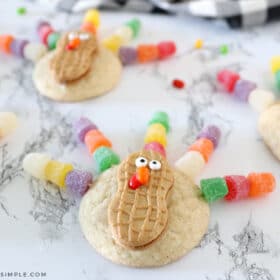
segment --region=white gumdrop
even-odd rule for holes
[[[18,120],[15,114],[11,112],[0,112],[0,138],[5,136],[13,132],[18,125]]]
[[[257,112],[261,112],[263,111],[273,104],[275,101],[275,97],[273,93],[272,92],[260,89],[255,89],[250,93],[248,101],[251,107],[252,106]]]
[[[51,157],[50,156],[46,154],[36,153],[30,153],[25,156],[25,157],[22,164],[23,166],[24,171],[28,173],[34,177],[44,180],[45,178],[45,170],[46,166],[51,159]]]
[[[128,26],[124,25],[125,26],[122,26],[116,30],[115,35],[119,36],[122,40],[122,43],[125,44],[130,42],[133,38],[133,31]]]
[[[176,161],[175,166],[186,175],[194,180],[200,173],[204,167],[206,163],[203,157],[199,152],[195,151],[189,151],[178,160]]]
[[[40,43],[36,43],[30,42],[25,46],[23,51],[24,55],[25,58],[34,62],[36,62],[43,56],[47,53],[47,47],[44,45]]]

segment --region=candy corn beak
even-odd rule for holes
[[[150,173],[148,168],[146,167],[141,167],[137,168],[136,176],[137,180],[142,184],[140,185],[144,185],[148,183],[149,181],[150,174],[148,173]]]
[[[79,38],[78,39],[77,37],[69,41],[69,43],[67,45],[67,49],[69,50],[73,50],[78,48],[81,42]]]
[[[135,190],[144,185],[148,183],[149,181],[150,173],[148,168],[146,167],[139,167],[134,175],[130,178],[129,183],[129,187],[134,190]]]

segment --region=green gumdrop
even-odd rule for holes
[[[49,49],[52,50],[56,48],[57,41],[59,40],[60,36],[60,34],[56,32],[54,32],[50,34],[47,38],[47,44]]]
[[[278,90],[280,90],[280,70],[278,70],[275,74],[276,85]]]
[[[204,179],[200,181],[201,189],[203,195],[208,202],[212,202],[222,198],[228,193],[228,188],[225,180],[222,178],[217,177],[217,178]]]
[[[162,124],[165,128],[167,133],[168,133],[170,129],[169,122],[169,118],[167,113],[163,112],[159,112],[161,111],[154,113],[153,117],[152,118],[149,122],[148,124],[150,125],[155,123],[159,123]]]
[[[141,24],[140,20],[136,19],[133,19],[131,20],[125,24],[130,27],[133,32],[133,37],[136,37],[138,35],[141,25]]]
[[[106,147],[100,147],[94,152],[93,157],[97,165],[98,169],[98,170],[100,173],[108,169],[114,165],[116,165],[120,163],[120,159],[118,155],[113,152],[110,148]]]

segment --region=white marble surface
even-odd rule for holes
[[[224,67],[239,71],[245,77],[256,82],[262,87],[273,89],[273,83],[268,70],[268,61],[271,56],[279,53],[280,39],[279,24],[247,31],[230,31],[224,24],[201,21],[197,19],[179,19],[163,17],[154,17],[139,15],[144,25],[141,34],[135,42],[156,42],[163,39],[174,39],[178,45],[178,55],[168,61],[156,64],[127,67],[117,88],[109,94],[93,100],[76,104],[59,104],[40,97],[33,85],[31,77],[33,65],[12,57],[0,55],[0,110],[12,110],[20,117],[20,126],[14,134],[0,142],[0,272],[17,271],[42,271],[47,273],[46,279],[105,279],[184,279],[231,280],[235,279],[270,280],[278,278],[280,257],[279,189],[266,198],[235,203],[218,202],[211,205],[211,223],[207,234],[199,247],[176,263],[157,269],[134,269],[115,265],[104,259],[92,250],[82,235],[77,218],[79,203],[53,188],[24,174],[21,167],[21,162],[25,154],[32,151],[47,152],[57,158],[88,170],[93,170],[91,160],[83,146],[77,144],[72,136],[71,125],[73,120],[83,115],[92,118],[113,142],[115,150],[123,157],[141,147],[147,122],[153,112],[158,109],[167,111],[170,115],[172,130],[169,137],[168,156],[171,163],[181,156],[203,125],[213,123],[218,125],[224,130],[221,143],[201,176],[206,177],[220,176],[228,174],[246,174],[251,171],[271,171],[279,180],[279,163],[273,158],[259,138],[256,127],[258,117],[247,104],[241,104],[219,91],[215,83],[215,71]],[[28,15],[20,17],[15,14],[16,7],[26,2],[12,0],[0,2],[0,33],[7,32],[35,40],[35,22],[42,17],[49,18],[57,29],[76,27],[80,24],[81,15],[68,15],[51,12],[35,3],[28,4]],[[102,13],[102,34],[133,16],[126,14],[121,15]],[[186,80],[187,88],[181,91],[171,88],[170,82],[174,77]],[[192,51],[192,44],[198,36],[205,40],[207,47],[200,51]],[[231,47],[230,53],[225,56],[218,55],[217,48],[225,43]]]

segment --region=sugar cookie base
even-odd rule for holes
[[[117,189],[117,175],[116,177],[117,166],[103,173],[98,180],[86,194],[83,198],[80,206],[79,217],[82,230],[86,238],[95,250],[108,259],[115,263],[135,267],[150,267],[163,266],[180,258],[197,246],[207,230],[208,226],[210,210],[208,205],[201,196],[199,188],[192,183],[184,174],[178,171],[174,171],[175,182],[170,194],[170,198],[168,203],[169,219],[166,229],[156,242],[145,248],[140,250],[135,250],[127,249],[116,244],[112,237],[112,233],[108,224],[107,213],[108,206]]]
[[[120,80],[122,69],[122,65],[117,57],[109,51],[103,48],[100,48],[99,53],[93,61],[92,69],[85,76],[78,80],[67,84],[59,84],[54,78],[54,76],[49,66],[50,60],[54,53],[52,52],[46,55],[36,64],[33,75],[33,80],[37,89],[39,90],[40,94],[57,101],[72,102],[76,102],[102,95],[108,92],[116,86]]]

